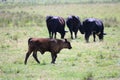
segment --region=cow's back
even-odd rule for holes
[[[96,32],[102,31],[100,30],[103,28],[103,24],[102,21],[99,20],[94,18],[90,18],[86,19],[84,22],[83,20],[83,24],[85,31],[89,32],[93,32],[91,31]]]

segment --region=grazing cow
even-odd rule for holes
[[[85,37],[86,42],[89,42],[89,37],[92,33],[93,35],[94,41],[95,43],[95,39],[97,37],[95,36],[96,34],[99,38],[99,40],[103,40],[104,35],[103,37],[104,33],[104,29],[103,22],[101,20],[93,18],[89,18],[83,21],[83,25],[84,29]]]
[[[80,21],[78,16],[72,16],[74,15],[70,16],[69,16],[66,21],[67,27],[68,27],[71,34],[71,39],[73,39],[73,31],[76,39],[77,37],[77,33],[79,29],[81,33],[84,34],[83,30],[81,29],[83,29]]]
[[[52,16],[47,16],[46,18],[46,22],[49,34],[49,37],[52,38],[53,38],[53,34],[55,39],[56,37],[57,32],[59,32],[61,34],[61,38],[64,38],[65,34],[65,32],[66,32],[64,28],[65,28],[65,21],[62,17]]]
[[[40,63],[40,62],[37,57],[37,51],[38,51],[42,52],[40,53],[43,54],[47,51],[51,52],[52,62],[50,63],[55,63],[57,56],[58,53],[64,48],[72,49],[70,48],[72,48],[70,42],[66,40],[68,39],[61,40],[59,39],[43,38],[29,38],[28,43],[28,53],[27,51],[25,59],[24,64],[27,64],[27,60],[31,53],[33,52],[33,56],[35,60],[39,63]]]

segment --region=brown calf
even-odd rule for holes
[[[28,43],[28,53],[27,51],[25,59],[24,64],[27,64],[27,60],[31,53],[33,52],[33,56],[35,60],[39,63],[40,63],[40,62],[37,57],[37,51],[38,51],[42,52],[40,53],[43,54],[47,51],[51,52],[52,62],[50,63],[55,63],[55,61],[57,57],[57,53],[58,53],[64,48],[72,49],[70,48],[72,48],[70,42],[66,40],[68,39],[66,39],[62,40],[58,39],[42,38],[29,38]]]

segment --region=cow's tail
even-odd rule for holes
[[[103,35],[107,35],[104,31],[104,26],[102,22],[103,31]]]

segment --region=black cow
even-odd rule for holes
[[[49,34],[49,37],[52,38],[53,38],[53,34],[55,39],[56,37],[57,32],[59,32],[61,34],[61,38],[64,38],[65,34],[65,32],[66,32],[64,28],[65,28],[65,21],[62,17],[52,16],[47,16],[46,18],[46,22]]]
[[[82,29],[83,29],[81,25],[81,24],[80,20],[78,16],[74,16],[72,15],[73,16],[69,16],[66,21],[67,27],[68,27],[71,34],[71,39],[73,39],[73,31],[76,39],[77,37],[77,33],[79,29],[82,34],[84,33]]]
[[[95,40],[96,36],[95,36],[96,34],[99,38],[99,40],[103,40],[104,35],[103,37],[104,33],[104,26],[102,21],[98,19],[94,18],[89,18],[83,21],[83,25],[84,29],[85,37],[86,42],[89,42],[89,37],[92,33],[93,35],[94,41],[95,43]]]

